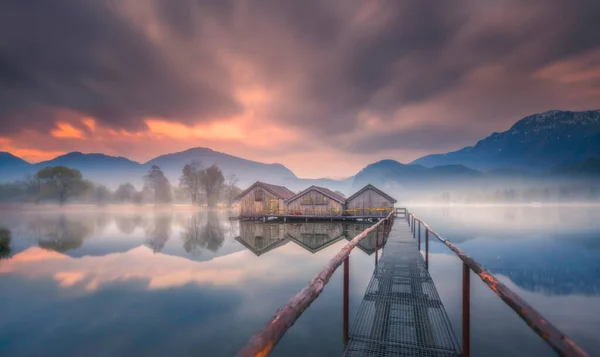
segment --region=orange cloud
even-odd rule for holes
[[[146,123],[149,129],[150,133],[162,135],[174,138],[199,138],[222,139],[241,139],[245,137],[238,123],[234,122],[216,122],[208,124],[200,124],[193,126],[188,126],[184,124],[155,119],[147,119]]]
[[[90,117],[86,117],[81,120],[84,125],[92,132],[95,132],[96,128],[96,123],[94,119]]]
[[[74,127],[70,124],[65,122],[57,122],[56,124],[57,128],[50,131],[51,135],[57,138],[76,138],[80,139],[84,138],[84,133],[80,130]]]
[[[30,162],[38,162],[48,160],[64,154],[66,153],[64,151],[48,150],[40,150],[32,148],[26,148],[18,147],[13,145],[13,139],[9,138],[4,138],[0,137],[0,151],[4,151],[12,153],[12,154]]]

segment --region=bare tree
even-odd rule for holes
[[[148,172],[144,177],[145,183],[144,189],[148,189],[152,191],[154,195],[155,202],[166,203],[171,202],[172,198],[171,184],[162,171],[158,166],[153,165]]]
[[[201,185],[204,192],[206,196],[207,202],[209,207],[214,207],[218,201],[219,195],[222,191],[225,179],[221,170],[219,167],[213,164],[213,165],[201,171]]]
[[[225,183],[225,187],[224,187],[227,198],[228,205],[231,206],[235,197],[240,193],[241,193],[241,191],[237,186],[239,180],[235,174],[231,174],[226,178]]]
[[[187,196],[190,197],[192,204],[197,204],[199,199],[200,191],[202,183],[202,176],[203,168],[201,163],[197,161],[193,161],[189,164],[187,164],[183,167],[179,185],[185,191]]]

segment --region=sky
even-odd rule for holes
[[[452,151],[474,143],[495,131],[504,131],[523,116],[552,109],[579,110],[600,109],[600,2],[596,0],[368,0],[321,1],[261,0],[132,0],[106,1],[52,0],[8,0],[0,2],[0,151],[7,151],[34,163],[71,151],[98,152],[144,162],[159,155],[200,146],[257,161],[283,163],[301,177],[342,177],[352,175],[371,162],[387,159],[409,162],[426,154]]]

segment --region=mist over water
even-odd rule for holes
[[[0,207],[0,225],[11,231],[9,258],[0,260],[0,286],[4,313],[0,323],[0,348],[3,356],[25,356],[43,350],[45,355],[150,355],[192,355],[233,356],[268,319],[309,281],[352,237],[367,225],[331,222],[271,224],[228,220],[231,211],[194,209],[184,206],[170,206],[154,209],[119,207],[68,206],[63,208]],[[599,354],[600,296],[600,206],[562,205],[506,205],[411,205],[409,209],[483,265],[592,355]],[[471,277],[472,354],[476,356],[536,355],[553,356],[551,349],[476,276]],[[335,356],[342,350],[342,269],[338,269],[322,294],[288,332],[275,349],[273,356]],[[461,332],[461,261],[435,239],[430,240],[430,271],[458,338]],[[368,240],[350,255],[350,321],[351,325],[376,263],[373,245]]]

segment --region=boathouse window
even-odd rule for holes
[[[317,205],[328,205],[328,198],[322,195],[317,195],[315,198],[315,200],[314,204]]]
[[[306,195],[301,197],[301,205],[312,205],[312,197],[310,195]]]
[[[263,201],[264,199],[264,192],[262,188],[257,188],[255,192],[255,201]]]

